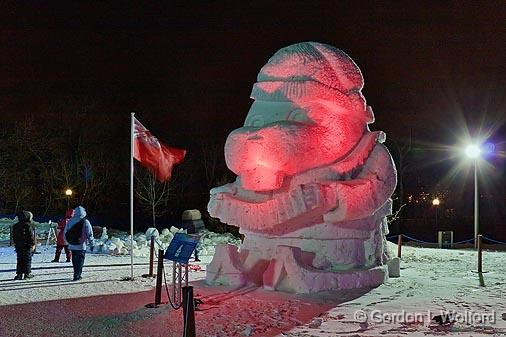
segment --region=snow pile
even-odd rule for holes
[[[161,249],[165,250],[169,245],[172,239],[176,233],[186,233],[186,230],[180,229],[173,226],[169,229],[165,228],[160,232],[155,228],[150,228],[144,233],[138,233],[134,235],[133,246],[133,255],[139,257],[148,257],[150,250],[150,242],[152,235],[155,240],[155,250]],[[124,232],[117,233],[115,236],[108,237],[107,230],[104,226],[101,237],[95,240],[95,244],[92,251],[90,247],[90,253],[117,255],[126,255],[130,254],[131,240],[131,236]],[[239,246],[240,240],[236,238],[230,233],[220,234],[212,232],[208,230],[203,230],[198,233],[200,240],[197,248],[199,256],[213,255],[217,244],[226,243]]]
[[[12,219],[8,218],[0,218],[0,241],[8,241],[10,237],[10,228],[13,224],[17,222],[17,216]],[[48,233],[49,229],[56,226],[56,224],[50,220],[49,222],[42,222],[32,221],[37,233]]]
[[[134,234],[133,247],[133,255],[137,257],[149,257],[151,236],[155,237],[155,250],[161,249],[165,250],[168,246],[176,233],[186,233],[186,230],[173,227],[162,229],[160,233],[157,228],[148,228],[145,233],[138,233]],[[114,231],[114,235],[109,235],[107,228],[103,226],[101,235],[96,237],[93,250],[88,246],[88,252],[95,254],[120,255],[130,255],[131,237],[127,232],[120,232]],[[227,243],[239,246],[241,241],[229,233],[221,234],[212,232],[208,230],[201,230],[199,233],[200,241],[197,247],[199,256],[213,255],[217,244]],[[9,241],[10,228],[17,220],[17,218],[12,219],[8,218],[0,218],[0,241]],[[40,223],[34,221],[34,226],[39,236],[45,238],[51,227],[57,226],[53,221]]]

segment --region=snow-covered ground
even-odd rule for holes
[[[336,336],[336,334],[350,336],[397,336],[401,335],[418,336],[444,335],[475,336],[506,335],[506,252],[485,251],[483,255],[484,286],[480,286],[479,275],[475,272],[477,268],[477,253],[472,250],[457,250],[407,247],[403,247],[401,278],[392,278],[388,282],[353,300],[340,305],[329,311],[309,324],[298,327],[284,334],[291,337],[314,336]],[[430,319],[435,316],[444,316],[449,313],[454,314],[453,319],[449,318],[447,323],[441,324]]]
[[[67,262],[53,263],[55,249],[54,244],[46,245],[47,240],[39,240],[37,250],[38,254],[34,254],[32,262],[32,273],[36,278],[25,281],[14,281],[16,266],[16,254],[13,247],[8,247],[9,237],[9,226],[15,223],[14,219],[2,218],[0,222],[0,305],[16,304],[68,298],[75,298],[99,295],[135,292],[152,289],[155,284],[155,280],[141,277],[149,272],[149,240],[152,234],[155,238],[155,251],[166,248],[176,232],[181,231],[176,228],[164,229],[159,232],[153,228],[148,229],[145,233],[135,233],[134,238],[134,281],[123,281],[131,275],[131,260],[129,255],[130,239],[128,233],[117,231],[112,235],[108,234],[106,229],[102,228],[101,234],[96,237],[93,253],[88,247],[82,281],[72,282],[72,264]],[[190,270],[190,280],[197,280],[205,278],[205,265],[211,261],[216,244],[221,243],[239,244],[240,240],[229,233],[219,234],[204,230],[199,233],[200,239],[198,247],[200,262],[191,264],[201,267],[202,271]],[[39,234],[45,237],[51,227],[55,227],[54,223],[41,223],[35,222],[34,226]],[[171,266],[166,263],[167,280],[171,279]],[[63,251],[59,261],[65,261],[65,255]]]
[[[283,295],[252,288],[236,291],[241,294],[236,300],[215,304],[212,299],[230,297],[230,290],[218,288],[211,290],[218,295],[204,297],[204,307],[218,306],[212,313],[214,322],[220,326],[208,325],[209,332],[202,332],[202,336],[262,335],[267,327],[279,326],[285,336],[398,336],[402,335],[417,336],[485,336],[506,335],[506,252],[484,251],[484,286],[480,286],[479,276],[476,272],[477,253],[472,250],[418,248],[405,246],[403,250],[401,277],[390,280],[380,287],[367,291],[351,292],[344,297],[342,293],[329,293],[307,296]],[[16,259],[14,251],[11,247],[0,248],[0,304],[3,305],[96,295],[134,292],[152,289],[154,281],[139,276],[148,272],[148,258],[140,257],[135,258],[135,281],[120,281],[130,275],[129,257],[100,254],[87,254],[82,282],[71,282],[72,269],[70,263],[51,263],[55,248],[41,246],[39,254],[34,256],[33,267],[36,278],[26,281],[13,281]],[[305,324],[296,322],[295,315],[305,310],[314,312],[315,300],[319,300],[324,313]],[[191,271],[190,280],[202,280],[205,276],[205,266],[211,259],[211,255],[206,255],[199,264],[203,271]],[[453,311],[456,316],[443,325],[429,319]],[[200,293],[197,284],[196,293]]]
[[[150,278],[143,278],[142,275],[149,273],[149,258],[143,257],[134,257],[134,281],[127,281],[121,280],[131,275],[130,256],[115,256],[103,254],[87,254],[83,271],[83,279],[76,282],[72,281],[72,264],[67,262],[54,263],[50,262],[54,257],[55,248],[42,246],[37,249],[41,253],[33,255],[32,272],[35,276],[32,280],[15,281],[16,257],[13,247],[0,247],[0,305],[16,304],[60,299],[65,298],[74,298],[110,294],[135,292],[149,290],[155,285],[155,280]],[[191,271],[190,280],[201,279],[205,277],[205,271]],[[203,256],[200,262],[191,264],[200,265],[205,269],[205,264],[211,260],[212,256]],[[170,265],[166,264],[166,269],[168,280],[171,271]],[[65,261],[64,252],[60,260]]]

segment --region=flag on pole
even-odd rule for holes
[[[152,171],[158,181],[162,182],[170,180],[172,171],[173,165],[181,163],[184,159],[187,150],[170,147],[162,143],[134,117],[133,151],[133,157],[146,167]]]

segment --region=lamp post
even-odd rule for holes
[[[73,192],[70,188],[65,190],[65,194],[67,199],[67,209],[71,208],[70,207],[70,197],[72,196]]]
[[[473,159],[474,169],[474,245],[477,249],[477,240],[479,232],[479,205],[478,186],[477,167],[477,163],[480,157],[481,151],[480,147],[473,144],[471,144],[466,147],[465,152],[468,158]]]
[[[432,204],[435,208],[435,222],[436,228],[437,230],[438,218],[438,206],[440,205],[440,201],[437,197],[432,200]]]

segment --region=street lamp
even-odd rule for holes
[[[70,200],[69,202],[71,195],[72,197],[73,192],[70,188],[65,190],[65,194],[67,198],[67,209],[71,208],[70,207]]]
[[[480,147],[474,144],[471,144],[466,147],[465,152],[467,157],[473,160],[474,168],[474,244],[477,249],[477,240],[479,232],[479,203],[478,190],[477,167],[477,163],[481,155],[481,151]]]
[[[437,229],[438,217],[438,206],[440,205],[440,201],[437,197],[432,200],[432,205],[435,206],[435,223]]]

